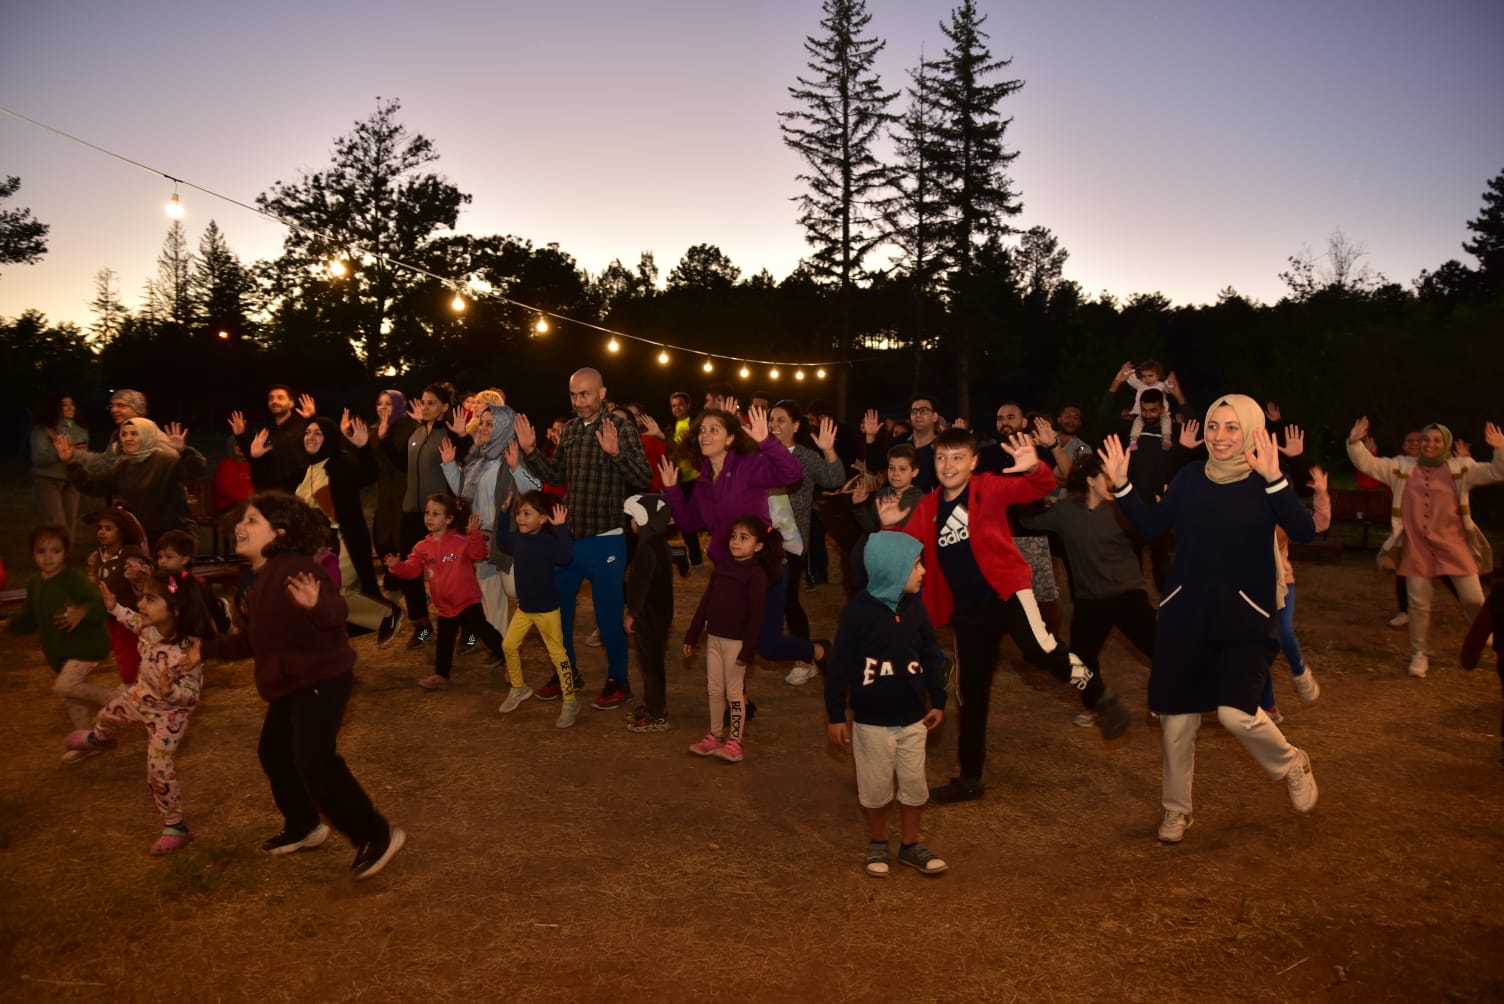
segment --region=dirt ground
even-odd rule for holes
[[[1385,627],[1393,596],[1367,554],[1350,550],[1340,564],[1300,563],[1298,628],[1323,690],[1317,705],[1298,704],[1282,661],[1275,680],[1288,735],[1311,754],[1322,797],[1315,813],[1302,818],[1232,739],[1210,721],[1200,735],[1195,825],[1179,847],[1158,844],[1159,734],[1145,713],[1146,668],[1114,639],[1103,669],[1135,709],[1135,728],[1113,744],[1072,723],[1072,692],[1005,653],[994,700],[985,800],[929,810],[924,837],[952,866],[936,879],[903,868],[881,882],[867,877],[851,761],[827,750],[819,685],[784,686],[785,665],[759,667],[751,684],[758,709],[741,765],[692,757],[685,748],[706,730],[703,670],[670,659],[670,733],[639,736],[624,731],[621,713],[584,710],[573,730],[554,729],[557,704],[530,703],[502,717],[503,672],[462,658],[448,693],[421,691],[422,658],[358,638],[359,682],[342,738],[344,754],[381,809],[410,833],[407,848],[371,883],[351,882],[349,845],[336,837],[319,850],[272,859],[257,846],[280,826],[255,757],[262,707],[245,664],[215,665],[178,762],[195,843],[166,860],[145,853],[160,826],[143,779],[144,737],[131,734],[115,752],[66,769],[58,764],[67,721],[33,641],[0,635],[0,858],[0,997],[6,1000],[151,1001],[659,1000],[664,1001],[1464,1001],[1504,999],[1504,770],[1500,764],[1500,684],[1492,669],[1462,673],[1451,654],[1434,659],[1429,680],[1407,678],[1405,632]],[[939,783],[955,771],[955,725],[947,723],[931,741],[929,777]],[[841,589],[830,585],[804,595],[818,634],[834,628]],[[1439,593],[1438,647],[1455,652],[1464,627],[1455,603]],[[708,575],[701,569],[677,587],[680,630]],[[580,648],[591,694],[604,678],[602,650]],[[526,650],[531,681],[547,673],[541,644]]]

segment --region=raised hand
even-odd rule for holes
[[[1103,471],[1107,476],[1111,485],[1115,487],[1128,483],[1129,455],[1123,447],[1120,437],[1114,433],[1104,440],[1101,454]],[[1184,432],[1181,440],[1184,444]],[[1196,423],[1186,423],[1191,426]],[[1198,445],[1202,441],[1196,440]]]
[[[1278,447],[1280,452],[1292,458],[1301,455],[1304,451],[1304,433],[1298,426],[1290,425],[1285,428],[1285,444]]]
[[[1013,463],[1020,473],[1030,473],[1038,465],[1039,461],[1033,438],[1025,433],[1019,433],[1008,437],[1008,443],[1003,447],[1013,458]]]
[[[471,414],[469,410],[461,406],[451,409],[446,424],[449,430],[457,437],[463,437],[467,435],[466,430]]]
[[[1368,435],[1370,422],[1368,418],[1365,416],[1357,420],[1349,433],[1348,443],[1359,443]]]
[[[309,571],[288,576],[286,587],[290,599],[298,606],[306,610],[311,610],[317,605],[320,587],[317,579]]]
[[[899,496],[895,495],[880,496],[876,499],[875,506],[880,525],[884,528],[890,528],[898,525],[906,519],[913,509],[902,508]]]
[[[1276,402],[1270,401],[1264,405],[1264,413],[1267,420],[1271,424],[1280,422],[1281,417],[1281,412],[1280,408]]]
[[[447,437],[440,441],[438,450],[442,465],[453,463],[457,454],[457,450],[453,440]]]
[[[179,451],[185,450],[187,437],[189,430],[177,422],[170,422],[162,430],[168,445]]]
[[[812,437],[817,448],[827,454],[833,453],[837,434],[837,425],[831,417],[821,417],[818,432]]]
[[[597,424],[595,432],[595,437],[602,450],[609,456],[617,456],[620,451],[620,432],[616,424],[608,417],[604,416]]]
[[[420,424],[424,423],[422,413],[416,402],[409,401],[407,407],[407,417]]]
[[[1279,452],[1269,431],[1265,427],[1252,431],[1252,450],[1244,449],[1244,456],[1253,471],[1266,481],[1273,482],[1281,477],[1279,465]]]
[[[365,420],[358,416],[353,416],[349,422],[349,429],[345,431],[346,438],[358,449],[366,446],[369,441],[369,428]]]
[[[270,442],[270,432],[269,428],[262,428],[251,442],[250,455],[252,459],[258,459],[272,450]]]
[[[869,409],[864,414],[860,426],[860,431],[868,442],[874,441],[882,426],[877,410]]]
[[[1504,431],[1495,423],[1490,422],[1485,424],[1484,438],[1486,443],[1494,450],[1504,449]]]
[[[969,421],[963,416],[958,416],[950,423],[950,427],[961,429],[965,429],[969,428]]]
[[[51,440],[60,462],[67,465],[74,460],[76,455],[76,448],[66,435],[52,433]]]
[[[556,447],[561,443],[561,431],[554,425],[550,425],[546,432],[547,440]]]
[[[568,510],[566,506],[555,502],[548,520],[555,526],[561,526],[566,524],[568,519]]]
[[[870,497],[871,493],[868,487],[866,478],[863,478],[858,481],[851,494],[851,501],[853,505],[858,505],[863,503]]]
[[[247,424],[243,412],[237,410],[231,412],[228,421],[228,425],[233,435],[238,437],[242,435],[246,432]]]
[[[1188,419],[1182,425],[1179,437],[1179,444],[1186,449],[1194,450],[1202,445],[1204,440],[1199,438],[1200,422],[1195,419]]]
[[[104,607],[107,612],[113,610],[117,603],[117,598],[107,585],[102,582],[98,583],[98,590],[102,598]]]
[[[523,453],[533,450],[536,446],[536,431],[527,416],[523,414],[518,414],[515,419],[514,432],[518,446]]]
[[[662,484],[666,488],[676,485],[679,479],[679,468],[672,460],[665,456],[659,459],[658,470]]]
[[[718,409],[727,411],[733,414],[737,414],[739,403],[735,396],[725,395],[717,395],[712,400],[712,406]]]
[[[1465,459],[1471,459],[1472,456],[1469,442],[1459,437],[1453,439],[1452,451],[1454,456]]]
[[[299,416],[305,419],[310,419],[317,414],[314,397],[306,393],[299,396],[296,412]]]
[[[662,430],[654,417],[644,412],[639,417],[642,427],[641,431],[643,435],[650,436],[662,439],[665,438]]]
[[[1125,382],[1134,375],[1136,368],[1132,361],[1125,361],[1120,367],[1116,374],[1113,382],[1115,387],[1120,385]]]
[[[754,406],[748,410],[749,433],[755,442],[760,443],[768,437],[767,415],[766,410],[760,407]]]
[[[1328,493],[1328,473],[1318,465],[1312,465],[1309,470],[1309,480],[1306,486],[1313,489],[1317,495]]]
[[[467,521],[466,528],[467,535],[480,532],[482,528],[482,524],[479,515],[475,513],[471,513]]]
[[[1035,438],[1038,445],[1048,449],[1052,449],[1058,444],[1058,435],[1049,419],[1044,417],[1039,417],[1034,420]]]
[[[379,440],[385,440],[389,429],[389,414],[382,414],[378,416],[379,419],[377,427],[377,436]]]
[[[519,447],[515,437],[506,444],[503,453],[503,458],[509,469],[515,471],[520,465],[521,460]]]

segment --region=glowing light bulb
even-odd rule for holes
[[[805,379],[805,375],[802,369],[799,369],[795,371],[794,377],[797,381],[801,381]]]
[[[218,338],[222,340],[228,340],[230,337],[230,333],[226,330],[220,330],[217,334]]]
[[[608,343],[608,351],[615,353],[619,351],[620,345],[616,338],[613,336]]]
[[[334,259],[329,262],[328,269],[329,273],[334,277],[338,278],[343,277],[348,274],[348,268],[343,259]]]
[[[180,201],[178,193],[175,190],[165,208],[166,215],[173,220],[182,219],[185,215],[185,209]]]
[[[816,377],[822,380],[826,378],[826,372],[824,368],[819,368],[816,372]]]
[[[739,371],[739,376],[744,379],[750,377],[750,372],[749,368],[744,364]]]
[[[549,332],[550,327],[546,317],[540,316],[534,327],[536,333],[541,334],[545,334]]]
[[[669,362],[669,356],[666,349],[660,351],[657,357],[657,360],[660,364],[665,365]]]
[[[463,312],[466,308],[466,303],[462,296],[456,293],[450,305],[455,312]]]
[[[713,372],[714,367],[712,361],[708,358],[706,358],[702,366],[702,370],[707,373]]]
[[[770,370],[769,376],[771,380],[775,380],[779,379],[780,373],[776,367]]]

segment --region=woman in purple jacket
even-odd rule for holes
[[[708,529],[710,543],[706,553],[714,564],[730,559],[727,542],[733,521],[746,515],[768,523],[770,489],[797,486],[806,476],[800,462],[769,430],[766,410],[756,406],[748,409],[748,425],[743,427],[733,412],[709,408],[694,419],[685,438],[677,444],[674,459],[688,461],[701,472],[692,496],[687,497],[678,485],[678,466],[667,456],[660,462],[659,470],[673,518],[684,534]],[[822,666],[828,653],[828,643],[782,635],[784,596],[779,588],[797,588],[784,577],[783,585],[774,584],[767,599],[759,653],[768,660],[812,662]]]

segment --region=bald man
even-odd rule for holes
[[[528,468],[547,484],[564,485],[569,528],[575,540],[572,563],[555,569],[555,584],[561,600],[561,625],[570,667],[578,667],[572,630],[578,590],[585,579],[590,581],[597,624],[608,659],[608,677],[601,692],[592,703],[598,711],[616,707],[630,699],[627,638],[623,620],[627,522],[623,504],[627,496],[648,490],[653,476],[634,424],[606,411],[607,391],[599,371],[587,367],[576,371],[568,382],[573,418],[566,424],[552,459],[538,450],[536,430],[525,415],[518,415],[514,431]],[[573,681],[557,677],[536,692],[540,700],[573,699]]]

